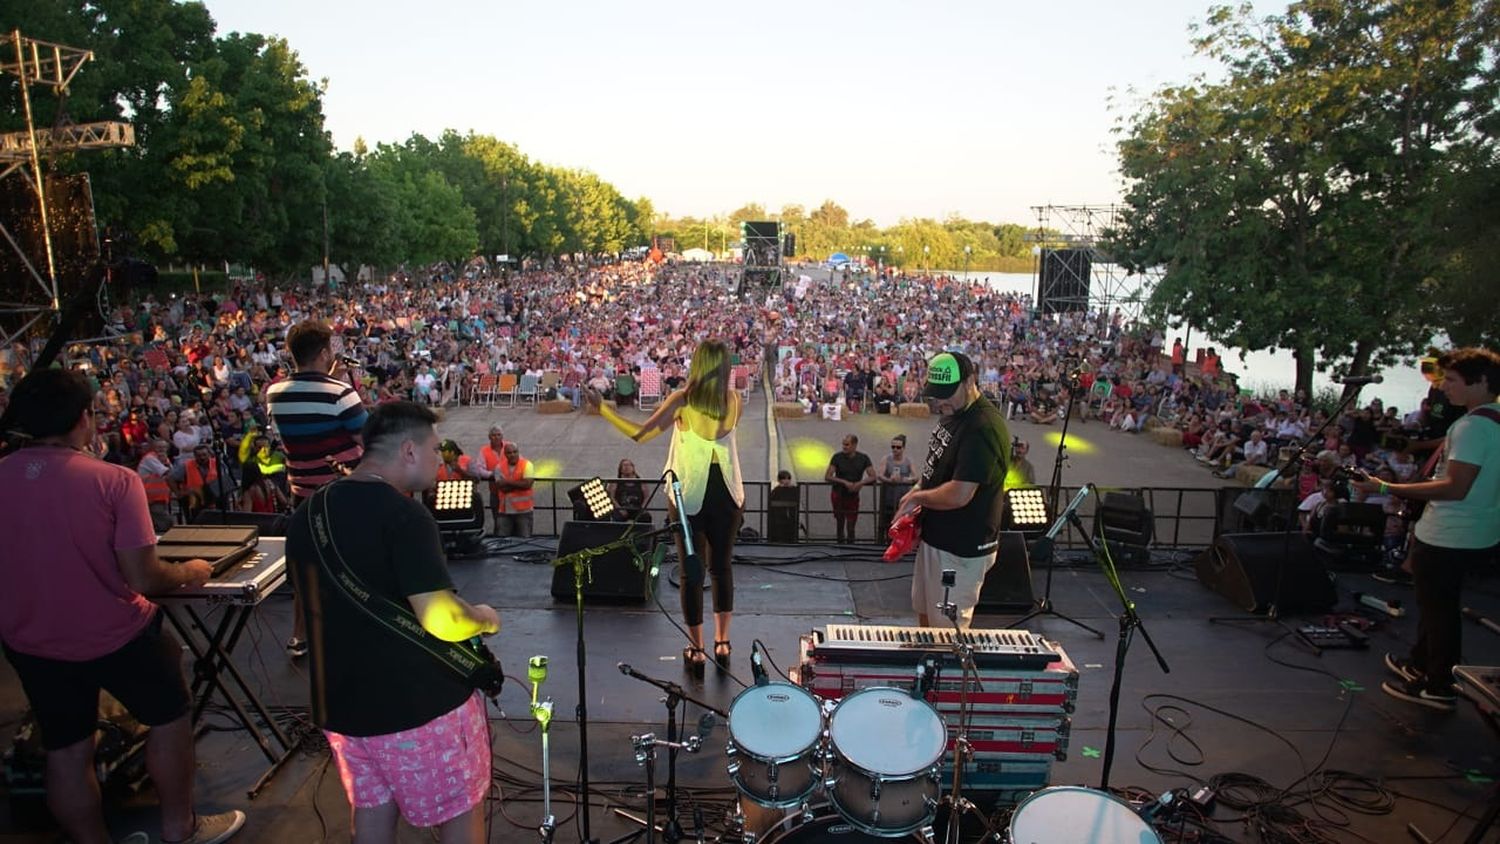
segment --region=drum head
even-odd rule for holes
[[[862,770],[875,774],[901,776],[914,773],[936,764],[944,753],[947,742],[946,728],[940,716],[927,702],[913,698],[907,691],[893,688],[867,688],[843,699],[835,709],[831,719],[830,736],[834,748],[841,757]]]
[[[1068,786],[1048,788],[1034,794],[1019,804],[1010,822],[1010,844],[1161,844],[1161,840],[1152,827],[1129,806],[1111,795],[1086,788]]]
[[[822,729],[821,711],[814,697],[800,687],[785,683],[772,683],[765,686],[751,686],[736,696],[730,707],[729,733],[736,746],[759,758],[770,760],[797,756],[816,742]]]

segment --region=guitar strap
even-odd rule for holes
[[[471,686],[487,693],[492,686],[497,694],[504,675],[493,656],[482,644],[446,642],[428,633],[409,609],[375,592],[350,569],[331,538],[331,524],[327,504],[328,493],[338,482],[324,484],[308,501],[310,530],[322,569],[330,583],[334,584],[356,607],[375,622],[428,653]]]

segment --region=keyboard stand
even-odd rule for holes
[[[195,736],[207,729],[202,718],[211,700],[217,695],[266,756],[271,766],[247,793],[253,800],[298,747],[276,721],[231,657],[259,603],[285,581],[285,560],[281,540],[265,539],[247,562],[195,590],[184,589],[167,596],[154,597],[182,641],[193,654],[193,675],[190,686]],[[206,618],[218,612],[217,621]]]

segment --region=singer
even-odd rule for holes
[[[1437,362],[1443,373],[1441,389],[1452,406],[1469,409],[1450,426],[1435,480],[1393,484],[1376,479],[1354,482],[1364,491],[1429,502],[1415,526],[1413,543],[1408,555],[1419,612],[1417,639],[1407,659],[1386,653],[1385,666],[1399,679],[1382,683],[1382,690],[1394,698],[1444,712],[1457,707],[1452,670],[1461,658],[1462,584],[1466,570],[1493,559],[1500,540],[1500,392],[1500,355],[1488,349],[1468,348],[1443,354]]]
[[[730,354],[724,342],[711,338],[700,343],[693,354],[685,387],[670,394],[642,425],[621,417],[592,387],[585,390],[585,399],[613,426],[636,442],[646,442],[670,429],[672,438],[665,468],[681,479],[685,514],[691,530],[693,547],[712,570],[715,638],[714,659],[723,668],[731,656],[730,627],[733,605],[732,557],[734,540],[743,520],[744,494],[735,431],[742,409],[741,399],[730,383]],[[683,653],[685,670],[702,677],[706,665],[703,637],[702,566],[692,559],[681,536],[677,538],[677,554],[682,563],[681,607],[691,643]]]

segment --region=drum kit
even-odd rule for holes
[[[957,734],[953,739],[953,780],[945,797],[939,772],[949,745],[949,728],[925,695],[936,681],[934,663],[919,664],[912,687],[870,687],[826,703],[796,684],[768,681],[753,655],[757,682],[735,697],[729,709],[728,774],[740,797],[725,838],[752,844],[851,844],[892,839],[935,844],[934,825],[940,805],[948,808],[946,844],[959,844],[963,814],[980,812],[962,796],[964,763],[972,754],[969,743],[970,705],[967,688],[979,685],[972,647],[959,635],[951,646],[965,676]],[[996,831],[985,818],[985,839],[1020,844],[1161,844],[1151,822],[1128,803],[1106,792],[1077,787],[1048,787],[1031,794],[1016,806],[1004,831]],[[945,593],[940,609],[956,623],[956,608]],[[945,571],[944,586],[952,586]]]

